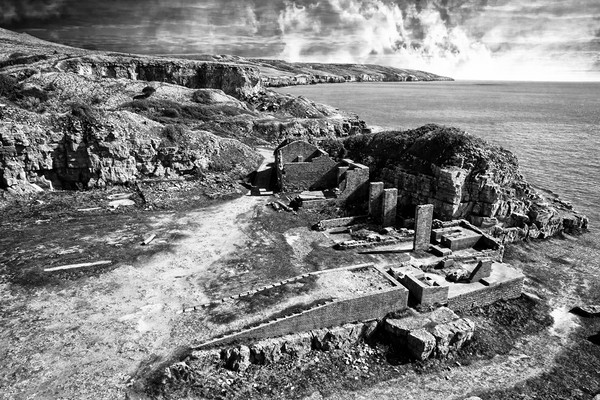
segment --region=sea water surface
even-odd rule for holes
[[[414,82],[329,84],[280,88],[279,91],[303,96],[356,114],[370,125],[394,129],[409,129],[432,123],[458,127],[508,149],[517,155],[523,174],[530,183],[558,194],[562,199],[572,201],[576,208],[590,217],[593,226],[600,222],[600,83],[492,82],[470,81],[449,82]]]

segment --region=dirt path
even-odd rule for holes
[[[243,196],[232,201],[181,215],[171,213],[155,214],[147,223],[154,229],[170,234],[157,237],[151,246],[169,243],[169,251],[156,253],[149,259],[128,264],[124,263],[109,272],[71,282],[60,288],[43,287],[20,291],[5,284],[0,287],[0,309],[3,317],[0,323],[0,356],[3,360],[3,367],[0,371],[0,399],[28,398],[109,399],[123,398],[126,382],[142,362],[149,359],[152,354],[166,354],[178,345],[171,340],[172,321],[183,306],[205,302],[211,296],[201,288],[202,276],[209,266],[221,257],[225,257],[246,241],[244,230],[252,218],[256,208],[267,203],[267,197]],[[89,240],[110,240],[110,237],[101,237],[90,231]],[[272,162],[269,150],[263,150],[267,162]]]

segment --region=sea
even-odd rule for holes
[[[354,113],[373,127],[405,130],[431,123],[457,127],[511,151],[518,157],[521,171],[529,183],[573,203],[575,209],[589,217],[591,230],[584,235],[525,244],[509,252],[508,261],[527,271],[538,267],[548,272],[549,279],[556,270],[556,279],[574,280],[558,291],[557,310],[566,311],[582,297],[600,299],[600,279],[600,157],[600,83],[512,82],[454,81],[442,82],[346,83],[288,87],[276,89],[281,92],[304,96],[312,100]]]

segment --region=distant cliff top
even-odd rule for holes
[[[227,55],[200,55],[192,58],[200,60],[223,62],[230,62],[255,66],[259,68],[266,86],[284,86],[323,83],[330,83],[375,81],[390,82],[415,81],[452,81],[452,78],[446,77],[423,71],[370,64],[311,63],[298,62],[294,63],[275,59],[256,59]]]

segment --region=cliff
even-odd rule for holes
[[[334,137],[367,131],[364,123],[331,107],[266,89],[258,67],[247,63],[191,60],[89,51],[46,42],[25,34],[18,34],[0,29],[0,187],[16,192],[36,190],[40,187],[81,188],[133,183],[139,180],[202,176],[206,171],[243,176],[257,167],[261,157],[250,145],[276,143],[287,138],[297,138],[312,141],[317,137]]]
[[[399,204],[408,214],[416,204],[434,204],[436,217],[445,220],[465,218],[477,226],[487,229],[496,236],[511,241],[528,237],[536,238],[552,236],[562,231],[571,231],[587,227],[587,218],[573,211],[568,203],[555,198],[547,198],[533,188],[524,178],[519,171],[518,161],[514,155],[501,147],[495,146],[455,128],[449,128],[436,125],[427,125],[417,129],[401,132],[388,132],[350,137],[343,142],[346,156],[369,166],[372,179],[382,180],[388,187],[399,188]]]
[[[200,59],[221,62],[227,61],[245,65],[251,65],[259,69],[262,77],[263,85],[267,87],[275,87],[301,85],[325,83],[366,82],[405,82],[428,81],[450,81],[454,79],[423,71],[370,64],[335,64],[313,63],[295,63],[273,59],[250,59],[236,56],[224,55],[207,55],[196,57]]]

